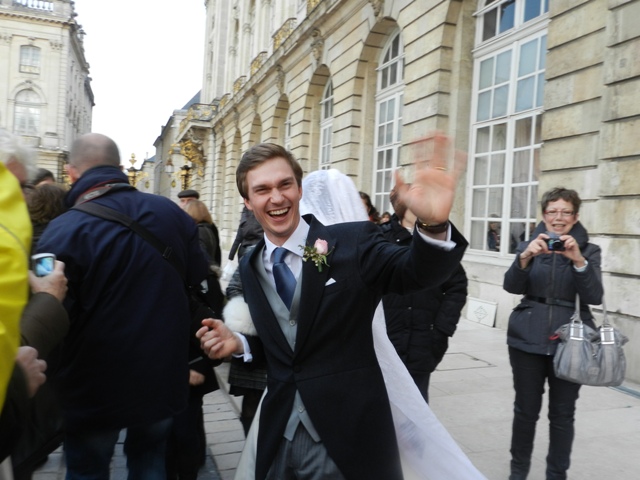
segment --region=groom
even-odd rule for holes
[[[258,334],[257,338],[233,333],[219,320],[205,320],[198,334],[203,348],[211,358],[222,358],[232,354],[243,356],[248,365],[266,363],[268,370],[268,392],[263,402],[260,418],[256,464],[256,479],[402,479],[399,455],[387,393],[375,353],[372,336],[372,316],[383,294],[403,293],[440,285],[460,263],[467,242],[448,221],[458,175],[463,167],[457,166],[454,172],[447,172],[444,152],[450,140],[439,134],[427,140],[434,144],[433,157],[416,163],[415,177],[408,188],[398,175],[396,180],[403,199],[419,219],[411,247],[398,247],[384,240],[375,224],[368,222],[337,224],[326,228],[311,215],[300,217],[302,169],[290,152],[275,144],[258,144],[243,155],[236,174],[237,185],[247,207],[253,211],[264,230],[264,238],[240,264],[244,295]],[[317,240],[327,241],[326,266],[319,268],[308,255]]]

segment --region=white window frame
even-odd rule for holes
[[[400,30],[390,36],[381,53],[377,70],[374,147],[371,201],[379,212],[392,211],[389,199],[389,193],[393,185],[393,173],[398,167],[401,146],[403,97],[405,85],[404,80],[404,47]],[[393,67],[397,67],[395,81],[389,81]],[[397,38],[398,51],[394,57],[391,51]],[[389,140],[380,138],[382,132],[386,137],[390,136]],[[390,52],[390,58],[385,61],[386,54]],[[387,109],[391,105],[391,111]],[[380,118],[384,115],[385,119]]]
[[[31,45],[22,45],[20,48],[20,65],[19,69],[21,73],[25,73],[40,74],[41,62],[41,48]]]
[[[14,134],[39,137],[41,111],[42,102],[38,93],[31,89],[24,89],[16,94],[14,109]],[[32,93],[32,99],[20,98],[24,97]]]
[[[333,116],[333,87],[331,78],[329,78],[323,92],[322,100],[320,102],[320,131],[319,154],[319,169],[329,169],[331,166],[332,140]]]
[[[525,0],[515,0],[514,26],[502,33],[482,41],[483,14],[508,2],[508,0],[488,2],[476,13],[478,22],[474,63],[470,146],[468,175],[465,231],[470,241],[470,250],[489,253],[488,244],[489,223],[500,223],[500,248],[493,254],[502,256],[513,254],[515,247],[520,240],[528,240],[530,232],[526,226],[536,222],[539,172],[540,138],[540,124],[543,108],[541,95],[542,89],[534,90],[534,106],[516,112],[516,100],[518,81],[528,76],[518,77],[518,62],[522,47],[531,41],[538,41],[538,49],[542,49],[544,45],[540,40],[546,37],[549,20],[546,12],[524,23],[524,10]],[[505,114],[478,120],[480,63],[507,51],[511,51],[509,78],[505,85],[509,86]],[[488,128],[492,131],[499,125],[505,125],[504,149],[496,151],[492,147],[484,154],[476,154],[479,132]],[[501,182],[487,173],[488,183],[481,183],[476,177],[476,169],[480,169],[479,158],[486,158],[490,166],[492,154],[497,158],[504,153],[504,169]],[[531,136],[528,144],[518,147],[516,141],[522,143],[524,136],[516,140],[516,126],[526,125],[531,118]],[[529,170],[524,179],[513,179],[516,159],[529,161]],[[536,70],[528,75],[538,84],[544,75],[544,59],[538,50],[536,59],[540,61]],[[517,207],[512,194],[517,188],[526,189],[525,205]],[[498,208],[491,208],[489,187],[503,196]],[[482,196],[481,190],[485,190],[484,206],[476,203]],[[548,1],[543,1],[541,8],[548,8]]]

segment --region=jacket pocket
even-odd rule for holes
[[[508,324],[507,336],[514,340],[519,340],[526,343],[530,343],[532,341],[531,334],[531,327],[532,329],[531,318],[533,310],[530,304],[521,303],[515,307],[510,316]]]

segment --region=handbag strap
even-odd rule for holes
[[[72,209],[78,210],[103,219],[119,223],[132,230],[155,248],[162,256],[166,260],[173,266],[184,280],[181,270],[176,257],[172,255],[172,248],[166,245],[151,232],[127,215],[105,206],[91,202],[86,202],[75,205]]]
[[[603,321],[603,326],[610,326],[605,300],[604,295],[603,293],[602,301]]]

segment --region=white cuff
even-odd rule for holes
[[[233,354],[232,356],[235,358],[243,358],[245,363],[251,362],[253,357],[252,356],[248,342],[245,336],[241,333],[233,332],[241,341],[243,345],[244,353],[242,354]]]
[[[456,243],[451,240],[451,224],[449,224],[447,230],[446,240],[440,240],[432,238],[424,234],[418,228],[417,230],[419,235],[425,242],[430,244],[435,247],[439,248],[446,251],[451,251],[456,247]]]
[[[588,265],[588,262],[585,258],[585,262],[584,266],[580,267],[576,267],[575,264],[573,267],[576,272],[584,272],[586,269]]]

